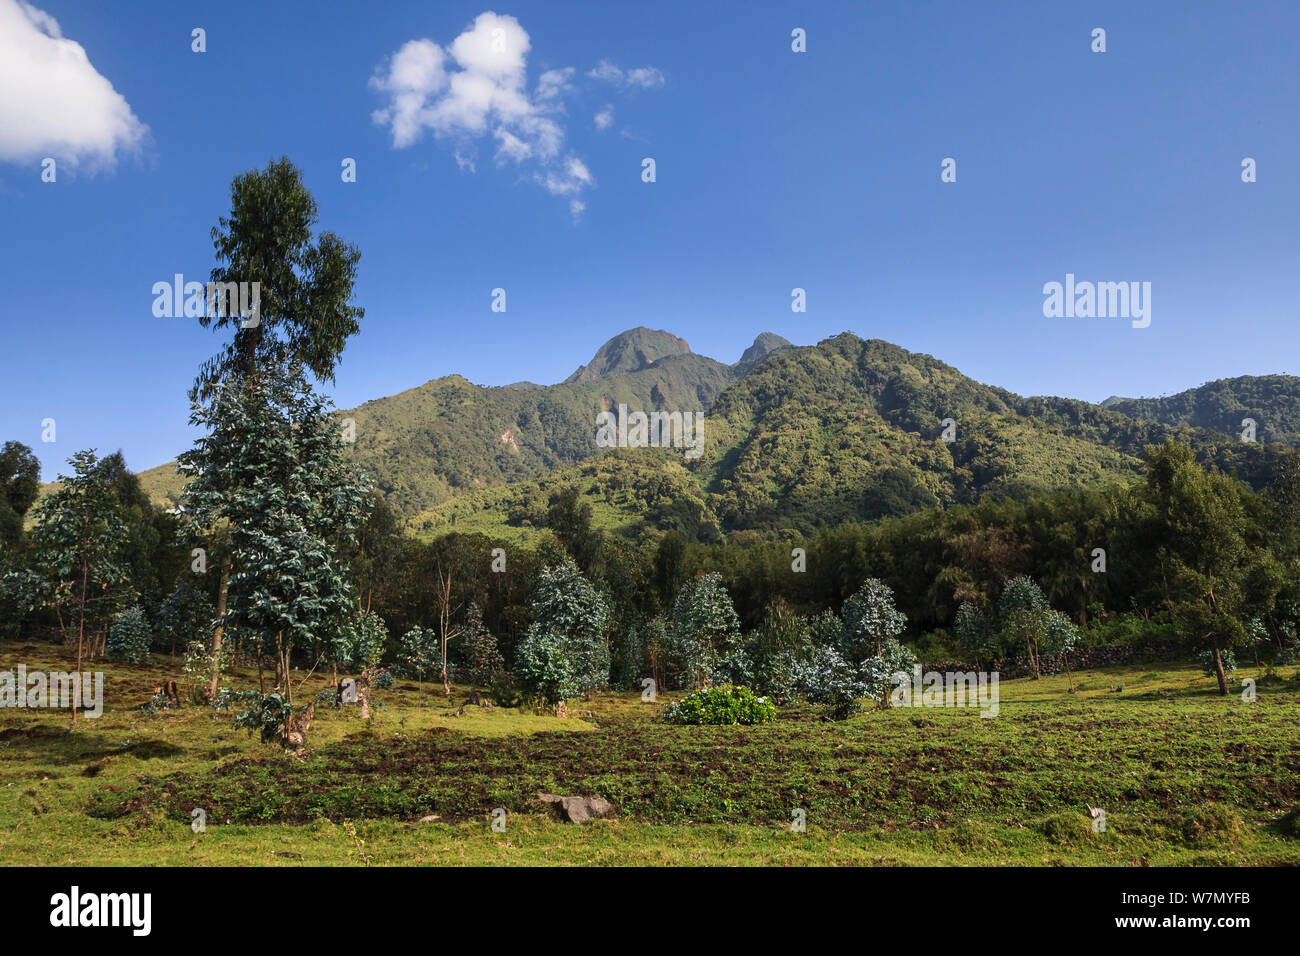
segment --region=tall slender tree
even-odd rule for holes
[[[284,156],[261,170],[251,170],[236,177],[231,185],[231,211],[211,231],[216,263],[209,278],[214,283],[257,283],[256,308],[250,316],[212,304],[199,319],[202,326],[234,331],[220,352],[201,366],[190,396],[193,402],[208,402],[222,386],[242,387],[272,370],[300,364],[320,381],[331,381],[347,339],[357,332],[365,311],[350,304],[360,252],[328,230],[313,237],[319,210],[298,169]],[[215,688],[228,608],[228,591],[233,562],[233,527],[224,522],[214,527],[220,559],[217,617],[212,640],[213,656],[211,686]]]

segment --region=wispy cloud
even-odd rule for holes
[[[619,87],[630,88],[650,89],[663,86],[665,82],[664,74],[656,68],[648,66],[636,68],[625,71],[608,60],[602,59],[586,76],[609,83]]]
[[[0,0],[0,161],[31,162],[50,155],[63,166],[74,169],[83,163],[90,168],[112,168],[120,154],[138,152],[148,137],[148,128],[136,116],[127,102],[92,65],[82,45],[64,37],[57,21],[49,14],[21,0]]]

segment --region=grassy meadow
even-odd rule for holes
[[[463,704],[467,688],[454,687],[450,704],[439,685],[404,682],[374,694],[379,705],[367,727],[354,709],[319,705],[305,753],[288,753],[232,727],[232,714],[193,704],[151,715],[139,709],[163,680],[179,676],[179,663],[157,654],[149,665],[92,664],[106,673],[104,714],[69,728],[67,714],[50,710],[0,709],[0,861],[7,865],[509,865],[606,864],[1103,865],[1300,865],[1300,670],[1292,666],[1264,679],[1247,665],[1236,676],[1259,679],[1256,702],[1216,695],[1214,683],[1189,665],[1132,666],[1075,673],[1072,695],[1065,675],[1002,682],[999,716],[984,720],[975,709],[893,708],[831,723],[810,707],[783,708],[776,723],[751,727],[679,727],[657,722],[659,703],[643,703],[638,692],[613,693],[571,703],[569,718]],[[534,799],[537,792],[602,795],[615,804],[614,818],[580,826],[554,821]],[[0,668],[72,670],[76,663],[61,647],[12,644],[0,647]],[[295,701],[303,703],[331,684],[330,674],[296,674]],[[498,806],[508,811],[505,832],[492,832],[489,813]],[[232,673],[233,687],[258,686],[255,670]],[[1106,832],[1093,832],[1088,807],[1106,810]],[[206,832],[191,831],[191,810],[206,811]],[[790,826],[795,807],[806,813],[806,833]]]

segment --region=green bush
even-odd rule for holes
[[[1092,617],[1080,640],[1080,646],[1099,646],[1116,644],[1170,642],[1178,640],[1178,629],[1171,622],[1149,618],[1130,612],[1107,614],[1094,604],[1090,609],[1090,614],[1101,611],[1100,615]]]
[[[663,717],[666,722],[688,725],[751,725],[775,720],[777,707],[766,698],[757,697],[749,687],[723,684],[694,692],[681,701],[670,703],[665,709]]]
[[[525,700],[522,693],[511,672],[502,670],[494,674],[490,683],[490,696],[497,707],[517,707]]]
[[[137,606],[132,606],[121,612],[111,624],[107,644],[107,654],[112,659],[132,663],[148,663],[151,640],[151,629],[143,610]]]

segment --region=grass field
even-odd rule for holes
[[[150,715],[138,709],[162,680],[179,676],[179,664],[157,655],[151,665],[106,664],[105,713],[68,731],[67,714],[45,710],[0,709],[0,861],[6,865],[831,864],[904,865],[1300,865],[1300,675],[1294,667],[1259,682],[1256,702],[1216,695],[1213,682],[1190,666],[1154,665],[1079,672],[1071,695],[1064,676],[1002,682],[1000,716],[983,720],[975,710],[895,707],[832,724],[807,708],[784,709],[776,723],[757,727],[675,727],[656,722],[658,707],[629,692],[574,703],[569,719],[470,705],[458,716],[463,687],[449,706],[439,686],[405,683],[375,695],[380,705],[369,727],[349,708],[319,707],[306,754],[286,754],[231,726],[231,715],[196,705]],[[549,819],[533,798],[538,792],[600,794],[615,804],[615,819],[577,826]],[[72,670],[71,658],[57,647],[0,646],[0,668]],[[329,684],[329,675],[310,677],[296,696],[301,703]],[[1088,806],[1106,810],[1106,832],[1092,832]],[[489,813],[497,806],[508,812],[505,832],[492,832]],[[191,832],[192,809],[206,811],[206,832]],[[232,686],[256,686],[256,673],[238,672]],[[806,812],[806,833],[790,827],[795,808]],[[1249,666],[1236,676],[1259,678]]]

